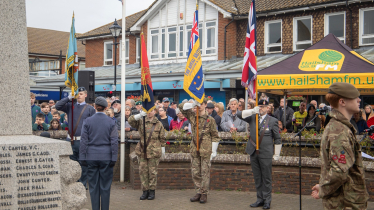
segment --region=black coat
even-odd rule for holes
[[[214,109],[211,115],[215,120],[216,122],[217,127],[218,125],[218,131],[221,132],[222,130],[220,126],[221,121],[221,117],[219,116],[215,110]]]

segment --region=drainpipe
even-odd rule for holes
[[[346,6],[347,8],[350,12],[350,37],[351,49],[353,49],[353,23],[352,10],[350,7],[349,9],[348,0],[346,0]]]
[[[232,14],[231,13],[232,19],[225,27],[224,36],[224,62],[226,62],[226,57],[227,59],[226,54],[226,38],[227,30],[226,30],[229,25],[234,21],[234,16],[236,15]]]

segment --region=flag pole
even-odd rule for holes
[[[120,133],[121,131],[120,139],[121,143],[120,144],[120,182],[124,182],[125,176],[125,112],[121,112],[121,128]],[[126,61],[126,52],[125,54],[126,47],[126,43],[125,38],[126,32],[122,32],[122,54],[121,75],[121,100],[126,100],[125,87],[125,81]],[[122,30],[126,31],[126,0],[122,0]]]
[[[199,153],[199,107],[197,107],[196,110],[196,123],[197,129],[196,136],[197,140],[196,138],[197,145],[196,146],[198,155]],[[196,11],[198,11],[198,0],[196,0]],[[200,50],[199,48],[198,50]]]
[[[245,108],[244,106],[243,110],[246,110],[248,106],[248,87],[245,87]],[[246,131],[248,134],[248,126],[246,126]]]

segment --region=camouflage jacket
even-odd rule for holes
[[[212,142],[219,142],[220,140],[219,135],[218,137],[218,132],[214,118],[205,113],[205,114],[201,116],[199,114],[199,142],[201,138],[201,135],[203,135],[202,140],[200,143],[199,152],[200,152],[200,156],[206,157],[210,157],[210,156],[212,152]],[[192,138],[190,146],[190,152],[193,157],[197,157],[198,155],[196,145],[196,119],[196,113],[191,110],[193,109],[187,110],[183,110],[183,107],[184,103],[183,103],[179,105],[179,108],[184,116],[188,119],[191,125],[192,133]],[[205,122],[206,123],[206,127],[203,131],[204,126]]]
[[[147,158],[160,158],[162,154],[162,152],[161,147],[165,147],[165,130],[161,122],[155,117],[150,121],[146,116],[145,120],[146,136],[146,140],[147,142],[153,125],[155,124],[155,128],[152,134],[151,140],[147,143]],[[136,155],[140,157],[144,158],[144,136],[143,123],[143,119],[139,119],[137,122],[134,118],[133,114],[128,120],[130,126],[137,129],[141,137],[141,138],[136,147],[135,150]]]
[[[338,206],[344,200],[344,207],[351,207],[354,209],[365,209],[366,204],[368,199],[368,195],[365,183],[364,170],[361,153],[361,147],[355,135],[356,131],[350,122],[342,113],[337,110],[330,111],[331,120],[326,127],[321,140],[321,149],[320,153],[321,159],[321,166],[320,187],[319,196],[324,200],[325,209],[333,209],[333,206]]]

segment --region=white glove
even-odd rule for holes
[[[254,114],[259,114],[259,108],[257,105],[254,109],[244,110],[242,112],[242,117],[243,119],[248,117]]]
[[[188,110],[193,108],[193,104],[191,103],[186,102],[183,106],[183,110]]]
[[[212,153],[210,159],[211,160],[215,157],[217,156],[217,150],[219,143],[220,142],[212,142]]]
[[[164,159],[165,157],[165,147],[161,147],[162,151],[162,155],[161,158]]]
[[[69,101],[73,101],[71,100],[75,97],[73,97],[71,91],[68,96]]]
[[[139,114],[135,115],[134,114],[134,119],[137,121],[141,118],[147,115],[148,114],[143,111],[142,110]]]
[[[200,103],[195,100],[193,104],[193,107],[197,106],[200,107]]]
[[[273,156],[274,161],[275,160],[279,160],[280,156],[281,148],[282,148],[282,144],[276,144],[275,147],[275,154]]]

